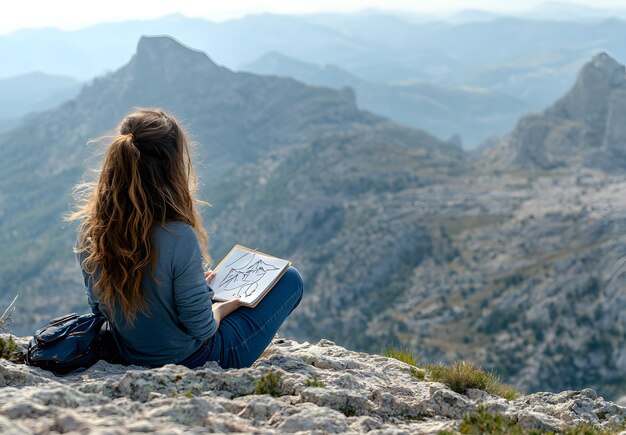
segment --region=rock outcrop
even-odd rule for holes
[[[193,371],[177,364],[155,369],[114,365],[101,361],[87,370],[59,378],[45,371],[0,359],[0,432],[14,434],[59,432],[116,434],[137,432],[152,433],[195,433],[218,432],[257,433],[357,433],[368,432],[382,434],[436,433],[444,430],[457,431],[463,416],[482,408],[491,414],[506,416],[521,428],[555,432],[584,422],[602,428],[618,427],[626,418],[626,408],[604,400],[591,389],[558,393],[535,393],[510,401],[479,390],[468,390],[466,394],[459,394],[440,383],[419,379],[421,370],[395,359],[347,350],[324,338],[316,344],[301,343],[276,336],[259,360],[250,368],[224,370],[212,361]]]
[[[624,121],[626,117],[626,85],[625,68],[605,52],[598,54],[582,68],[574,85],[570,91],[542,113],[529,115],[521,119],[514,130],[506,136],[494,147],[485,152],[485,162],[489,167],[499,169],[549,169],[568,166],[579,166],[592,167],[612,172],[626,169],[626,149],[624,141],[625,133]]]

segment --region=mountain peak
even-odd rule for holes
[[[602,89],[605,93],[613,88],[626,85],[626,81],[625,77],[626,71],[624,65],[619,64],[615,59],[605,52],[600,52],[584,65],[579,74],[576,82],[572,91],[580,91],[595,92]]]
[[[162,51],[163,50],[184,50],[199,53],[203,53],[203,52],[186,46],[175,38],[168,35],[142,35],[139,40],[137,47],[137,54],[148,54]]]
[[[602,145],[602,138],[605,132],[607,118],[612,109],[613,101],[626,90],[626,68],[605,52],[601,52],[596,55],[582,67],[571,90],[544,112],[548,118],[568,120],[581,123],[585,130],[585,138],[586,147],[597,147]]]
[[[626,151],[623,146],[622,120],[626,113],[626,67],[618,62],[606,52],[599,52],[582,67],[574,84],[570,91],[542,113],[529,115],[521,119],[514,130],[493,148],[485,150],[487,164],[492,167],[539,168],[545,169],[563,166],[579,165],[599,168],[607,171],[622,170],[626,165]]]
[[[615,59],[605,52],[600,52],[584,65],[580,71],[573,87],[553,108],[554,110],[567,112],[571,118],[580,119],[587,113],[606,105],[608,96],[617,88],[621,88],[626,89],[626,70],[624,66],[618,63]]]
[[[217,64],[203,51],[197,50],[185,45],[176,39],[168,35],[160,35],[150,36],[142,35],[138,43],[136,53],[133,60],[141,67],[151,67],[168,68],[168,66],[172,66],[188,68],[202,68],[216,71],[221,70],[227,71],[227,69]]]
[[[612,57],[605,51],[599,53],[594,56],[589,64],[593,65],[595,68],[607,71],[614,71],[614,70],[624,72],[624,66],[618,63],[617,60]]]

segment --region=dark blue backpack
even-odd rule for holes
[[[104,315],[91,313],[80,315],[73,313],[50,320],[48,325],[36,331],[29,343],[25,358],[25,363],[34,366],[60,374],[66,374],[77,369],[89,367],[99,360],[104,359],[111,362],[115,360],[115,345],[111,330],[101,328],[107,319]]]

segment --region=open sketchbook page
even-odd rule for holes
[[[215,292],[214,299],[221,300],[229,300],[240,295],[242,303],[249,305],[254,305],[258,298],[270,287],[274,284],[291,263],[289,261],[251,250],[240,245],[236,245],[218,265],[215,270],[216,274],[211,282],[210,286]]]

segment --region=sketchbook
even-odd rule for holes
[[[290,261],[273,256],[236,244],[214,269],[215,274],[209,286],[214,292],[213,301],[228,301],[240,295],[242,306],[255,307],[262,298],[269,292],[282,276],[291,264]]]

